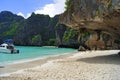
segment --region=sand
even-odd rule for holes
[[[22,69],[18,71],[5,76],[1,76],[0,79],[1,80],[119,80],[120,78],[120,57],[117,53],[120,51],[118,50],[111,50],[107,51],[94,51],[80,52],[68,55],[62,56],[62,57],[60,56],[55,58],[47,59],[44,64],[39,64],[42,62],[38,61],[34,61],[37,63],[33,66],[28,68],[28,66],[26,66],[27,68]],[[32,62],[28,64],[30,65],[31,64],[32,66],[33,62]],[[17,65],[16,66],[17,68]]]

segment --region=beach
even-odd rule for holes
[[[1,68],[0,69],[3,73],[9,72],[10,74],[1,75],[0,78],[0,80],[119,80],[120,78],[119,73],[120,75],[120,57],[118,54],[118,53],[120,50],[107,50],[103,51],[93,51],[77,52],[77,53],[61,55],[62,56],[51,57],[44,59],[33,61],[30,62],[17,64],[11,65]]]

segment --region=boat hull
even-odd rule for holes
[[[15,50],[5,49],[0,49],[0,52],[5,53],[12,53],[10,54],[15,53],[19,53],[19,50]]]

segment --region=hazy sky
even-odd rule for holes
[[[64,12],[65,8],[64,10],[65,5],[65,3],[64,5],[65,0],[0,0],[0,12],[3,11],[7,10],[5,11],[10,11],[16,14],[20,15],[24,17],[29,17],[33,11],[34,12],[37,14],[48,14],[52,17],[57,14],[59,14],[63,12]]]

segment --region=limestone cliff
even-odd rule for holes
[[[54,46],[76,48],[73,46],[77,43],[76,34],[73,33],[76,33],[74,29],[72,29],[64,25],[58,24],[59,19],[59,15],[57,15],[52,18],[47,15],[40,14],[36,14],[32,13],[32,14],[29,18],[25,19],[24,18],[13,13],[9,11],[4,11],[0,12],[0,44],[2,44],[4,40],[9,39],[13,39],[15,45],[30,46]],[[78,49],[78,46],[77,47]]]
[[[66,0],[67,2],[66,1],[67,6],[66,7],[66,11],[62,14],[61,14],[59,22],[75,29],[79,31],[78,41],[86,46],[91,49],[95,48],[96,49],[117,49],[119,48],[120,38],[120,0]],[[82,36],[86,34],[90,34],[86,36]]]

